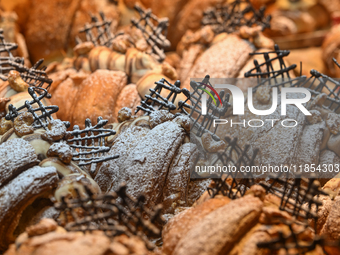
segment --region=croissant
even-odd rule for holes
[[[334,63],[333,58],[334,58],[338,61],[340,61],[340,30],[340,25],[335,25],[337,26],[333,26],[329,33],[327,35],[322,45],[322,55],[323,61],[325,64],[330,73],[333,77],[339,77],[340,75],[340,68]]]
[[[24,38],[23,34],[18,31],[17,22],[19,17],[18,16],[15,12],[9,11],[3,11],[3,8],[0,12],[1,21],[0,22],[0,26],[3,31],[3,33],[4,37],[7,42],[14,42],[18,45],[17,49],[12,52],[14,56],[19,56],[23,58],[26,65],[29,66],[31,65],[29,58],[29,55],[27,47],[25,38]]]
[[[77,56],[74,60],[74,66],[77,70],[81,70],[87,72],[93,72],[98,69],[104,69],[116,71],[122,71],[126,73],[132,83],[136,83],[143,75],[150,71],[157,71],[162,73],[162,69],[166,68],[169,70],[164,70],[164,72],[171,70],[172,74],[173,72],[171,79],[176,79],[176,73],[172,67],[168,65],[161,64],[151,55],[145,52],[141,51],[136,48],[130,48],[126,49],[125,54],[114,50],[110,50],[110,49],[104,46],[98,46],[100,47],[95,47],[85,54]]]
[[[94,194],[100,193],[99,187],[88,173],[82,169],[72,161],[72,151],[68,145],[54,142],[61,140],[66,133],[66,128],[63,122],[59,120],[50,120],[50,128],[47,130],[33,128],[31,119],[33,119],[32,114],[28,112],[24,112],[15,118],[12,126],[3,126],[5,118],[1,118],[0,153],[0,211],[2,212],[0,216],[0,251],[5,250],[26,227],[36,223],[43,217],[58,218],[58,213],[53,207],[52,199],[60,202],[62,197],[73,197],[77,195],[76,189],[82,194],[85,185],[89,187]]]
[[[340,236],[339,228],[334,227],[338,225],[339,215],[338,216],[339,206],[339,190],[340,186],[339,179],[339,174],[331,179],[323,186],[323,190],[330,194],[329,196],[321,196],[320,199],[322,201],[322,205],[319,208],[317,213],[319,218],[316,224],[316,230],[318,234],[327,236],[331,240],[339,240]],[[338,254],[339,252],[336,247],[326,247],[325,249],[328,254]],[[313,224],[315,223],[311,222]]]
[[[132,84],[127,85],[127,77],[125,73],[121,71],[97,70],[91,74],[87,74],[82,72],[76,72],[73,68],[68,70],[56,72],[50,75],[51,78],[55,78],[51,88],[52,97],[51,102],[59,106],[58,116],[61,120],[70,121],[71,125],[78,125],[82,128],[87,117],[94,122],[98,116],[102,116],[112,122],[116,121],[117,117],[117,112],[123,107],[128,107],[134,110],[140,103],[140,98],[137,91],[136,85]],[[65,102],[65,98],[69,99]]]
[[[103,231],[93,231],[92,233],[72,232],[68,232],[57,224],[58,223],[51,219],[43,219],[38,223],[28,228],[16,239],[16,244],[12,244],[5,254],[8,255],[18,255],[24,253],[28,250],[37,255],[41,255],[46,254],[47,249],[52,254],[57,255],[61,255],[66,253],[72,255],[76,255],[80,252],[86,254],[95,254],[99,255],[114,254],[127,254],[144,255],[149,253],[142,239],[135,236],[129,237],[125,235],[121,235],[111,239],[105,235]],[[39,246],[34,244],[39,241]]]
[[[280,0],[275,3],[268,8],[267,12],[272,16],[271,27],[263,32],[271,37],[277,37],[284,36],[301,34],[302,33],[313,32],[317,30],[326,29],[331,23],[331,16],[329,11],[322,5],[317,2],[319,1],[302,0],[304,1],[293,2],[286,0]]]
[[[250,188],[249,192],[245,196],[231,201],[227,198],[218,196],[186,210],[175,216],[169,221],[165,227],[162,235],[163,239],[163,245],[162,252],[167,255],[196,254],[216,255],[221,254],[274,254],[274,250],[263,249],[257,243],[274,241],[280,232],[286,235],[290,232],[287,225],[280,222],[291,221],[293,218],[285,212],[279,210],[280,200],[270,195],[263,197],[264,189],[255,185]],[[300,231],[305,234],[297,242],[307,244],[313,240],[313,234],[310,229],[304,229],[298,224],[292,226],[294,231]],[[316,246],[313,254],[319,254],[321,247]],[[254,194],[251,190],[257,190]]]
[[[26,1],[17,5],[14,9],[18,15],[18,24],[26,40],[31,57],[34,62],[44,57],[46,62],[50,62],[63,59],[66,52],[74,47],[75,43],[74,39],[79,33],[79,31],[85,23],[90,21],[90,17],[89,13],[97,13],[101,11],[109,18],[113,20],[111,28],[114,29],[118,26],[119,14],[117,7],[108,0],[101,1],[95,0],[84,0],[80,1],[76,0],[69,1],[59,0],[55,0],[51,1],[47,0],[41,1],[36,0],[32,1]],[[81,40],[85,37],[81,35]]]
[[[239,34],[227,34],[225,33],[209,35],[210,28],[203,28],[195,33],[188,32],[189,40],[184,35],[178,49],[179,53],[183,55],[180,63],[179,76],[183,82],[182,87],[189,89],[190,82],[190,78],[194,77],[203,79],[208,72],[211,77],[218,78],[244,78],[244,73],[249,70],[257,56],[250,56],[256,49],[254,44],[260,43],[256,46],[262,46],[257,51],[266,51],[266,47],[270,49],[274,47],[273,41],[267,38],[265,38],[255,29],[248,29],[248,31],[240,30]],[[252,38],[254,45],[248,41]],[[277,60],[275,64],[280,64]]]
[[[1,196],[0,203],[1,214],[0,219],[1,226],[0,237],[0,250],[6,249],[9,244],[15,241],[16,236],[23,231],[37,213],[46,206],[51,206],[48,199],[53,193],[53,189],[57,186],[58,176],[55,168],[51,167],[49,168],[36,166],[31,168],[30,168],[20,174],[14,179],[1,188],[0,192]],[[38,211],[36,207],[39,207]]]
[[[187,135],[187,130],[185,118],[178,117],[164,110],[158,111],[157,110],[149,115],[135,118],[119,116],[119,119],[125,120],[120,123],[114,123],[109,126],[117,132],[114,136],[108,137],[107,142],[112,145],[109,155],[119,154],[121,156],[117,160],[109,162],[103,163],[94,179],[99,185],[103,193],[116,189],[121,182],[126,181],[127,185],[127,190],[130,194],[135,195],[142,193],[147,194],[146,205],[153,205],[163,201],[165,212],[173,213],[177,208],[185,206],[190,206],[203,192],[205,188],[210,182],[210,180],[200,180],[198,181],[190,180],[190,170],[198,155],[197,147],[185,139]],[[118,116],[125,114],[124,109],[121,110]],[[143,178],[139,178],[142,174]]]
[[[160,77],[170,77],[170,80],[177,80],[177,74],[175,69],[165,62],[161,64],[151,55],[134,48],[127,48],[124,54],[103,46],[89,47],[89,43],[86,42],[76,46],[75,50],[78,55],[73,61],[75,70],[71,68],[53,73],[49,76],[54,80],[51,87],[51,95],[52,93],[51,103],[61,106],[57,116],[63,120],[69,120],[72,125],[76,124],[82,127],[85,119],[89,117],[93,122],[100,115],[112,122],[116,121],[118,111],[123,107],[128,107],[134,110],[140,102],[140,98],[150,93],[149,89],[154,87],[155,78]],[[133,83],[126,89],[129,80]],[[92,103],[89,103],[89,94],[92,98]],[[63,102],[66,95],[68,98],[67,102]],[[153,77],[147,81],[146,77]],[[136,86],[132,84],[138,83]]]

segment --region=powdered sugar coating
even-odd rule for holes
[[[121,168],[124,164],[131,150],[134,149],[142,137],[146,136],[149,131],[150,130],[136,126],[125,128],[119,135],[107,155],[119,155],[119,158],[109,161],[103,163],[99,170],[97,176],[96,174],[95,180],[98,184],[103,192],[107,192],[113,187],[111,186],[117,187],[120,183],[120,178],[123,174]]]
[[[211,182],[211,179],[204,179],[200,178],[198,179],[191,179],[189,183],[188,188],[187,204],[188,206],[192,206],[202,195],[207,189],[207,188]]]
[[[50,147],[47,152],[47,156],[50,157],[57,156],[62,162],[66,164],[70,164],[72,157],[73,156],[71,147],[67,144],[61,143],[53,143]]]
[[[340,125],[340,116],[336,113],[329,113],[326,120],[326,124],[332,134],[337,135],[339,133]]]
[[[190,143],[185,143],[179,148],[178,152],[175,157],[172,161],[170,166],[169,171],[164,188],[163,193],[163,205],[166,209],[166,212],[171,212],[172,214],[177,206],[187,206],[188,184],[190,180],[190,172],[196,159],[198,155],[198,151],[195,145]]]
[[[318,164],[319,160],[320,153],[320,149],[322,142],[324,130],[326,127],[325,121],[318,122],[320,123],[305,126],[301,135],[299,141],[294,159],[295,163],[300,164]]]
[[[325,165],[332,164],[334,167],[336,164],[340,165],[340,159],[333,151],[329,150],[325,149],[327,150],[323,150],[320,154],[320,159],[319,163],[320,165],[327,164]],[[325,172],[322,177],[325,178],[330,178],[334,177],[337,173],[331,172]]]
[[[147,203],[150,205],[166,201],[164,205],[172,214],[177,206],[186,206],[188,196],[191,204],[203,193],[210,181],[204,182],[200,186],[194,185],[198,190],[191,189],[190,195],[188,192],[188,188],[190,181],[190,170],[197,156],[197,146],[191,143],[184,143],[185,135],[183,124],[187,124],[187,117],[182,118],[178,117],[171,121],[161,120],[162,116],[167,117],[169,112],[165,111],[161,112],[155,111],[150,118],[159,119],[151,131],[149,125],[137,126],[126,122],[125,128],[121,129],[118,136],[115,139],[109,154],[112,155],[120,154],[119,158],[115,160],[103,163],[98,172],[95,179],[103,192],[115,191],[123,181],[127,184],[129,194],[136,196],[144,193],[148,199]],[[149,119],[145,121],[149,124]]]
[[[42,138],[48,141],[57,141],[63,138],[66,133],[66,127],[64,123],[61,120],[57,119],[55,120],[51,120],[50,123],[49,127],[50,129],[45,132],[42,136]]]
[[[135,148],[130,154],[124,167],[126,173],[124,182],[130,180],[132,186],[128,186],[128,192],[130,191],[133,195],[137,195],[143,193],[148,197],[149,201],[159,202],[167,174],[170,163],[176,152],[179,146],[183,141],[185,133],[181,127],[176,123],[169,121],[157,126],[148,133]]]
[[[134,147],[127,151],[123,146],[115,151],[121,155],[127,154],[126,158],[118,164],[111,163],[109,166],[108,171],[117,175],[113,178],[111,190],[117,189],[121,182],[127,182],[127,193],[128,193],[136,197],[142,194],[145,194],[147,198],[146,204],[148,205],[160,202],[163,188],[167,176],[170,163],[182,141],[183,143],[185,132],[176,122],[168,121],[157,126],[151,130],[145,135],[140,135]],[[115,147],[116,143],[112,146]]]
[[[0,212],[1,210],[0,219],[0,249],[4,249],[9,241],[13,241],[10,231],[13,232],[18,223],[24,209],[38,197],[46,194],[46,192],[51,192],[57,185],[59,179],[55,167],[42,167],[36,166],[25,171],[0,189]]]
[[[171,113],[166,110],[157,110],[159,111],[154,111],[149,115],[150,117],[149,124],[150,122],[150,127],[153,128],[158,125],[166,121],[168,121],[174,119],[175,116]]]
[[[34,149],[30,144],[30,143],[22,139],[16,139],[12,139],[0,145],[0,187],[12,179],[26,169],[33,166],[38,164],[40,162],[38,159]]]

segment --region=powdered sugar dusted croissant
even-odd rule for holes
[[[108,138],[108,142],[113,144],[109,154],[118,154],[121,156],[116,160],[105,163],[101,166],[95,179],[103,192],[107,192],[116,189],[122,181],[126,182],[128,192],[133,195],[137,195],[141,193],[146,194],[147,201],[147,205],[152,205],[164,201],[165,212],[173,213],[177,207],[190,206],[189,202],[195,201],[203,191],[196,193],[189,192],[190,175],[191,169],[197,157],[197,150],[195,145],[188,142],[184,117],[176,117],[172,114],[164,110],[152,112],[149,116],[139,117],[124,121],[118,124],[115,123],[111,126],[116,130],[117,134]],[[207,181],[203,180],[200,185],[207,185]]]
[[[0,250],[5,250],[10,243],[14,242],[17,235],[24,231],[26,227],[36,223],[43,217],[57,218],[59,213],[53,208],[52,200],[60,201],[61,197],[71,197],[75,196],[75,188],[82,194],[82,186],[87,185],[95,194],[100,193],[100,189],[87,172],[71,161],[73,156],[70,147],[63,143],[54,143],[64,137],[66,129],[64,123],[59,120],[50,120],[51,127],[46,130],[33,128],[33,123],[29,121],[32,116],[30,112],[24,112],[15,118],[12,126],[5,126],[5,118],[1,119],[1,127],[6,132],[2,135],[0,145],[0,158],[1,162],[0,171],[0,235],[1,239],[0,244]],[[58,123],[62,124],[61,128]]]
[[[33,206],[22,215],[25,209],[32,205],[34,201],[38,204],[40,200],[43,204],[48,205],[48,199],[53,193],[53,189],[56,187],[58,180],[56,169],[52,167],[48,168],[42,168],[37,166],[39,161],[33,147],[26,141],[22,139],[13,139],[0,145],[0,152],[2,161],[0,170],[1,174],[0,189],[0,208],[1,214],[0,218],[1,226],[1,237],[0,250],[4,250],[9,243],[13,242],[17,234],[24,230],[24,229],[37,211]],[[28,212],[31,211],[29,217]]]

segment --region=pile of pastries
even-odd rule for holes
[[[0,0],[0,254],[12,255],[29,254],[101,254],[105,255],[146,254],[203,254],[207,255],[232,254],[340,254],[340,180],[336,171],[326,176],[281,176],[246,178],[234,175],[209,176],[191,171],[196,164],[216,164],[216,154],[223,163],[244,164],[340,164],[340,116],[338,112],[340,84],[336,79],[340,74],[340,4],[337,0],[182,0],[169,1],[148,0]],[[313,115],[306,117],[294,107],[289,108],[288,117],[298,119],[301,125],[293,131],[281,129],[278,125],[266,130],[211,128],[189,103],[195,97],[191,87],[193,78],[209,83],[209,78],[227,79],[240,78],[237,84],[244,92],[255,86],[254,105],[256,109],[267,109],[272,103],[269,84],[257,86],[262,78],[270,80],[275,74],[291,82],[303,74],[314,94],[306,107]],[[232,99],[222,93],[221,111],[216,110],[213,117],[240,119],[232,114]],[[254,117],[248,110],[242,118]],[[276,111],[271,117],[282,118]]]

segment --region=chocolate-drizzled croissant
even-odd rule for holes
[[[60,201],[61,196],[74,196],[77,188],[81,193],[85,184],[95,193],[100,193],[100,189],[88,173],[71,161],[72,157],[72,153],[67,144],[57,143],[51,139],[44,140],[45,135],[57,135],[58,131],[54,129],[52,124],[52,130],[37,129],[31,134],[26,135],[16,134],[13,128],[9,129],[1,138],[0,149],[0,237],[0,251],[4,250],[28,226],[35,223],[43,217],[58,218],[58,212],[54,210],[52,200]],[[22,114],[14,120],[14,124]],[[60,130],[60,126],[56,129]]]
[[[79,56],[75,58],[74,63],[74,67],[78,70],[82,70],[86,72],[93,72],[99,69],[104,69],[116,71],[123,71],[129,76],[129,80],[133,83],[135,83],[148,72],[152,71],[165,74],[166,73],[174,73],[170,79],[176,79],[177,75],[173,68],[168,65],[161,64],[151,55],[139,50],[135,48],[128,48],[125,54],[110,49],[104,46],[95,47],[85,54]],[[168,69],[172,71],[165,70],[163,69]]]
[[[22,92],[18,92],[11,88],[9,84],[8,84],[3,87],[0,87],[0,98],[3,97],[7,99],[2,99],[3,103],[2,105],[0,100],[0,115],[1,113],[1,107],[5,105],[6,114],[8,111],[8,105],[11,104],[15,107],[17,108],[23,105],[25,105],[25,101],[32,101],[32,97],[30,95],[27,91]],[[42,104],[45,106],[51,105],[51,104],[50,100],[45,97],[41,99]],[[34,109],[39,107],[36,103],[31,105]],[[52,118],[56,118],[56,114],[52,114]],[[0,117],[2,117],[1,114]]]
[[[107,138],[107,143],[112,145],[109,154],[120,154],[119,158],[113,161],[105,162],[101,165],[94,179],[98,184],[103,192],[107,192],[115,189],[124,180],[127,184],[127,188],[128,192],[134,195],[142,193],[146,194],[147,199],[146,204],[149,206],[164,201],[164,212],[170,213],[174,213],[178,207],[190,206],[203,192],[200,186],[207,185],[207,182],[197,182],[194,190],[188,188],[192,183],[190,176],[191,169],[198,156],[197,146],[188,141],[186,118],[182,116],[178,117],[171,113],[165,110],[160,111],[156,110],[147,116],[128,119],[128,112],[123,109],[117,116],[124,122],[109,124],[110,128],[115,130],[116,134]]]

